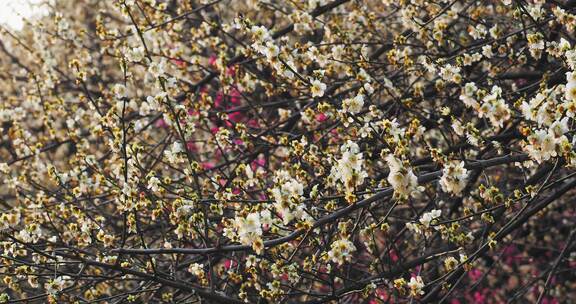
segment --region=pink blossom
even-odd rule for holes
[[[230,100],[233,105],[237,106],[241,105],[241,94],[239,90],[235,88],[233,88],[230,93]]]
[[[328,117],[323,113],[320,113],[316,114],[315,118],[318,122],[322,122],[326,121]]]
[[[177,66],[180,68],[183,68],[187,66],[187,64],[184,60],[178,59],[172,59],[171,61]]]
[[[209,64],[213,66],[217,65],[216,64],[217,59],[216,55],[212,54],[209,58]]]
[[[559,303],[558,300],[552,297],[545,297],[543,298],[541,303],[544,304],[557,304]]]
[[[390,257],[393,262],[397,262],[399,258],[395,250],[393,249],[391,250],[390,251]]]
[[[231,66],[226,69],[226,74],[229,76],[234,76],[236,74],[236,70],[234,66]]]
[[[188,151],[194,152],[198,151],[198,149],[194,142],[190,141],[188,141],[186,145]]]
[[[214,103],[215,107],[219,108],[223,107],[223,103],[222,105],[223,99],[224,96],[223,96],[222,92],[218,92],[214,100]]]
[[[256,170],[259,166],[260,167],[264,168],[266,164],[266,160],[263,158],[259,158],[253,161],[252,160],[251,166],[252,170]]]
[[[230,259],[228,259],[224,261],[224,265],[226,269],[229,269],[238,265],[239,264],[235,261]]]
[[[484,304],[486,299],[485,295],[483,295],[480,291],[476,291],[474,294],[474,303],[480,304]]]
[[[378,298],[384,301],[387,301],[389,298],[388,292],[383,288],[378,288],[375,293]]]
[[[201,165],[204,170],[208,170],[213,168],[215,167],[214,163],[210,162],[203,162]]]
[[[250,119],[247,123],[248,126],[255,129],[260,128],[260,125],[257,120],[253,119]]]
[[[163,118],[161,118],[157,120],[155,124],[155,127],[160,128],[168,128],[168,125]]]
[[[228,113],[229,120],[233,121],[234,122],[239,122],[244,119],[244,114],[240,112],[233,112],[229,114]]]
[[[476,268],[474,268],[468,272],[468,275],[471,280],[475,281],[481,278],[482,276],[482,272]]]

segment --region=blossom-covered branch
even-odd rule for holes
[[[574,266],[576,163],[574,121],[576,113],[576,6],[574,1],[494,0],[317,0],[295,1],[259,0],[45,0],[49,12],[16,31],[4,26],[0,27],[0,263],[0,303],[195,303],[502,303],[506,302],[567,303],[576,300]]]

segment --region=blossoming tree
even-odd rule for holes
[[[576,301],[576,207],[576,157],[574,129],[576,106],[576,1],[510,0],[294,0],[59,0],[49,1],[50,13],[18,30],[0,29],[0,181],[0,303],[347,303],[567,303]]]

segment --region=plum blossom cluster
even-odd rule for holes
[[[441,215],[442,210],[435,209],[430,211],[423,214],[417,222],[413,223],[412,222],[406,223],[406,228],[418,234],[430,235],[430,230],[431,226]],[[438,229],[438,226],[433,228]]]
[[[462,94],[460,95],[460,99],[466,106],[474,109],[478,113],[478,117],[482,118],[484,117],[488,118],[491,123],[494,127],[502,127],[505,121],[511,118],[511,112],[508,105],[502,97],[502,88],[497,86],[493,86],[490,91],[482,90],[478,89],[474,83],[470,82],[465,85]]]
[[[522,102],[521,107],[522,113],[528,120],[536,122],[537,124],[527,137],[527,142],[524,148],[533,160],[539,163],[549,160],[560,155],[568,155],[572,149],[573,142],[567,136],[570,130],[571,121],[574,117],[573,104],[575,100],[570,92],[576,84],[576,79],[573,72],[566,72],[566,78],[567,82],[564,87],[560,86],[554,89],[549,89],[544,92],[538,94],[528,102]],[[561,94],[561,89],[564,89],[565,94]],[[571,163],[573,158],[569,157]]]
[[[347,192],[353,192],[357,186],[361,186],[364,182],[364,180],[367,176],[367,173],[363,167],[364,162],[363,155],[359,147],[355,142],[348,141],[340,147],[342,154],[342,158],[336,161],[336,163],[331,169],[329,178],[335,183],[340,183]]]
[[[462,191],[467,185],[468,171],[465,167],[465,163],[461,161],[459,162],[451,162],[445,165],[442,172],[442,176],[439,183],[443,191],[451,193],[455,195],[461,195]]]
[[[328,253],[328,258],[334,263],[341,265],[346,262],[350,262],[353,258],[353,254],[356,250],[356,248],[352,242],[346,239],[341,239],[334,242],[330,245],[330,250]]]
[[[418,180],[411,167],[403,161],[395,156],[390,154],[386,157],[386,161],[389,167],[390,172],[389,172],[387,180],[394,190],[394,195],[399,198],[406,198],[418,192]]]
[[[234,225],[239,242],[245,245],[251,245],[257,253],[261,253],[263,249],[263,245],[261,237],[263,233],[261,219],[260,221],[261,216],[257,213],[251,213],[243,217],[235,217]]]
[[[290,176],[288,172],[284,171],[278,171],[276,174],[276,183],[279,186],[270,190],[274,199],[274,207],[276,212],[282,219],[284,225],[286,225],[296,218],[302,220],[308,217],[302,204],[304,187],[302,183]]]

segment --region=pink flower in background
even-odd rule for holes
[[[550,297],[545,297],[543,298],[541,303],[544,304],[559,304],[559,301],[557,299]]]
[[[168,125],[163,118],[161,118],[157,120],[155,124],[155,127],[160,128],[166,128],[170,127]]]
[[[259,167],[260,167],[264,168],[266,164],[266,160],[263,158],[257,158],[256,160],[252,161],[251,166],[252,170],[254,170],[254,171]]]
[[[224,265],[226,269],[229,269],[233,267],[235,267],[239,264],[234,260],[228,259],[224,261]]]
[[[255,129],[260,128],[260,125],[257,120],[253,119],[250,119],[247,123],[248,126]]]
[[[468,273],[469,278],[473,281],[476,281],[482,277],[482,272],[476,268],[472,268]]]
[[[505,247],[503,254],[504,261],[507,265],[511,266],[512,264],[521,260],[521,257],[517,255],[518,251],[517,247],[513,245],[512,245]]]
[[[244,119],[244,115],[240,112],[233,112],[229,114],[228,115],[229,119],[234,122],[239,122],[243,120]]]
[[[188,110],[188,115],[193,116],[197,116],[201,113],[200,112],[191,108],[189,109]]]
[[[172,59],[171,62],[172,62],[177,66],[180,68],[184,68],[188,65],[187,64],[184,60],[178,59]]]
[[[233,88],[230,93],[230,100],[233,105],[237,106],[241,105],[241,96],[242,96],[239,90],[235,88]]]
[[[230,110],[235,108],[241,106],[242,102],[241,101],[241,94],[239,90],[235,88],[230,90],[229,95],[226,95],[221,91],[218,92],[214,100],[214,107],[221,109]],[[235,111],[228,113],[229,120],[235,123],[242,121],[245,117],[244,113],[240,111]],[[227,123],[227,126],[232,126],[232,123]]]
[[[203,162],[201,165],[204,170],[208,170],[213,168],[215,167],[214,163],[210,162]]]
[[[188,151],[195,152],[199,151],[198,150],[198,149],[194,142],[190,141],[188,141],[186,145]]]
[[[222,92],[218,92],[215,97],[214,102],[215,107],[220,108],[224,107],[223,106],[223,96]]]
[[[398,260],[399,259],[397,254],[395,250],[393,249],[391,250],[390,251],[390,257],[393,262],[397,262]]]
[[[233,66],[229,66],[231,67],[227,67],[226,72],[227,75],[230,76],[234,76],[236,73],[236,68]]]
[[[486,296],[482,293],[479,291],[475,291],[474,294],[473,299],[474,297],[474,303],[479,304],[484,304],[486,300]]]
[[[215,66],[216,65],[217,57],[216,55],[212,54],[209,58],[209,64],[213,66]]]
[[[385,301],[389,300],[389,295],[387,291],[383,288],[378,288],[375,293],[377,297],[381,300]]]

